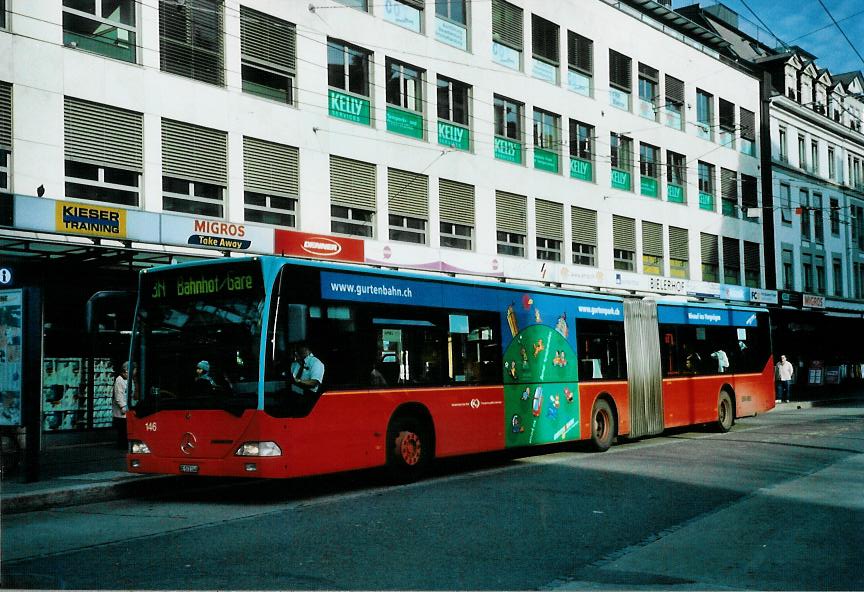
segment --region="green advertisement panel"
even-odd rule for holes
[[[545,324],[529,325],[516,335],[505,351],[505,366],[504,387],[506,427],[506,443],[507,447],[542,444],[580,439],[577,357],[572,346],[558,330]]]
[[[684,188],[680,186],[676,185],[669,184],[667,187],[667,197],[668,201],[676,203],[684,203]]]
[[[631,173],[629,172],[617,169],[612,169],[611,176],[611,186],[612,188],[630,191],[632,186],[631,183]]]
[[[699,206],[701,209],[713,211],[715,210],[714,196],[711,194],[700,192],[699,195]]]
[[[570,158],[570,177],[586,181],[593,181],[593,168],[591,162],[577,158]]]
[[[521,164],[522,160],[521,154],[522,148],[520,143],[505,139],[506,138],[494,137],[494,148],[495,158],[506,161]]]
[[[371,121],[370,114],[370,101],[340,92],[333,89],[329,89],[328,94],[328,110],[330,116],[339,118],[364,125],[370,125]]]
[[[439,121],[437,125],[438,129],[438,142],[439,144],[461,150],[469,150],[470,146],[470,134],[469,129],[443,121]]]
[[[392,107],[387,107],[386,116],[386,126],[388,131],[395,133],[412,137],[418,139],[423,139],[423,119],[422,115]]]
[[[559,170],[559,162],[558,155],[553,152],[535,148],[534,151],[534,167],[537,169],[557,173]]]
[[[649,177],[641,176],[640,188],[641,194],[646,196],[653,197],[658,197],[658,183],[657,179]]]

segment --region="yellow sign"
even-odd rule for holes
[[[126,211],[122,209],[58,201],[55,210],[56,231],[60,232],[86,236],[108,238],[122,239],[126,237]]]

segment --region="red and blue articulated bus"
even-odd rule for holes
[[[131,356],[133,370],[132,405],[128,418],[130,472],[263,477],[294,477],[388,465],[404,479],[417,478],[434,458],[587,439],[598,452],[608,449],[617,435],[636,439],[674,427],[713,423],[721,432],[729,430],[735,418],[765,412],[774,406],[773,368],[767,311],[757,308],[589,294],[544,287],[452,278],[275,257],[250,257],[159,267],[142,272]],[[318,389],[298,388],[292,372],[292,353],[304,342],[325,368]],[[209,378],[200,380],[199,362],[207,362]]]

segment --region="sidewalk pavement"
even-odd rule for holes
[[[41,452],[40,459],[39,481],[23,483],[23,466],[0,477],[0,514],[6,515],[145,495],[157,492],[165,487],[172,480],[183,479],[177,476],[143,475],[126,472],[125,451],[112,441],[49,447]],[[864,390],[830,397],[776,404],[775,411],[789,411],[853,401],[864,401]]]

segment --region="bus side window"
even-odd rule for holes
[[[576,334],[579,364],[579,381],[602,380],[613,380],[626,379],[626,348],[624,334],[624,327],[622,322],[600,321],[585,319],[576,319]]]
[[[499,331],[495,328],[501,325],[498,314],[473,313],[449,314],[449,332],[447,344],[448,359],[447,378],[450,384],[490,384],[500,380],[500,353],[500,341],[498,337]]]

